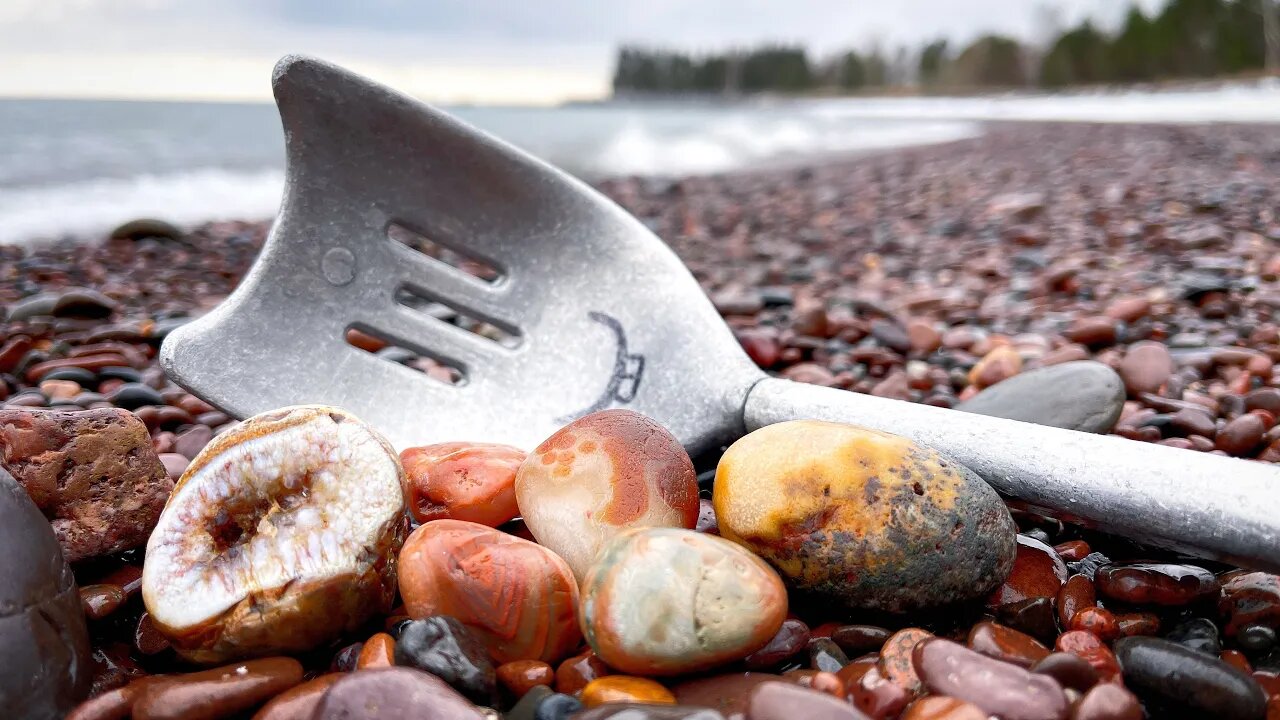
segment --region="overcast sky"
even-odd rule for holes
[[[0,0],[0,95],[239,99],[268,99],[270,69],[275,59],[288,52],[312,53],[346,65],[418,96],[438,101],[542,103],[607,94],[613,51],[619,42],[634,41],[692,49],[714,49],[768,39],[802,42],[819,54],[878,42],[887,48],[943,36],[962,43],[985,31],[998,31],[1029,39],[1042,38],[1051,23],[1072,24],[1087,16],[1108,27],[1118,23],[1127,8],[1127,0]],[[1138,0],[1149,11],[1163,4],[1163,0]]]

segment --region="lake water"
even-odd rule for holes
[[[449,107],[457,116],[584,178],[614,175],[682,175],[724,172],[778,162],[957,140],[980,134],[986,120],[1049,120],[1123,122],[1280,122],[1280,82],[1158,93],[1133,92],[1060,95],[1018,94],[977,98],[851,98],[808,100],[758,100],[729,104],[611,104],[549,108]],[[282,183],[282,135],[273,105],[0,99],[0,243],[21,243],[70,235],[91,236],[129,219],[151,215],[184,225],[222,218],[267,219],[277,210]]]

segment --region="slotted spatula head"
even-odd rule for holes
[[[607,407],[628,407],[663,422],[695,456],[743,433],[743,398],[762,374],[748,359],[686,268],[661,240],[606,198],[572,177],[428,106],[328,63],[305,57],[287,57],[276,66],[273,85],[285,132],[287,155],[286,187],[281,211],[260,256],[237,290],[213,312],[174,331],[163,344],[160,361],[173,380],[237,418],[289,404],[318,403],[342,406],[380,429],[398,447],[453,440],[492,441],[530,449],[571,419]],[[459,370],[460,383],[443,381],[346,342],[347,331],[354,328]],[[426,238],[492,272],[480,278],[397,240],[397,232]],[[442,305],[503,332],[503,343],[439,318]]]

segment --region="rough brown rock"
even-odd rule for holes
[[[0,463],[17,479],[49,520],[68,560],[72,562],[122,551],[145,544],[174,485],[154,451],[145,425],[130,412],[115,408],[70,412],[20,407],[0,408]]]

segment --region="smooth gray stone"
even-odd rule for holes
[[[969,400],[959,404],[955,409],[967,412],[1092,433],[1103,433],[1111,430],[1119,418],[1126,397],[1123,383],[1117,373],[1107,366],[1093,361],[1075,361],[1029,371],[1012,377],[984,390]]]

